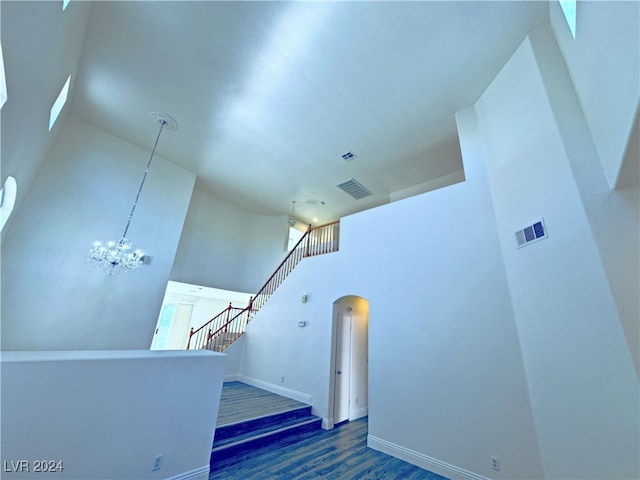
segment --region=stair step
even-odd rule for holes
[[[318,417],[309,416],[290,419],[276,424],[267,425],[262,427],[223,439],[214,441],[213,450],[224,447],[226,445],[240,443],[247,439],[256,438],[261,438],[268,435],[273,432],[284,431],[289,428],[304,424],[311,420],[312,421]]]
[[[261,431],[267,428],[284,424],[292,420],[298,419],[311,416],[311,405],[302,405],[299,407],[293,408],[283,411],[243,420],[233,423],[223,425],[216,428],[214,440],[214,447],[230,437],[238,437],[251,432]]]
[[[212,468],[215,462],[241,454],[245,451],[265,445],[271,444],[284,438],[296,436],[309,431],[321,428],[321,418],[311,415],[302,417],[292,418],[279,424],[272,424],[259,429],[216,441],[213,446],[210,461]]]
[[[285,434],[290,434],[307,427],[319,427],[322,420],[318,417],[308,417],[310,418],[300,419],[284,424],[278,428],[267,428],[260,431],[246,434],[239,437],[233,437],[212,448],[213,453],[226,450],[243,445],[250,445],[255,448],[257,442],[263,444],[268,443],[264,440],[274,440],[280,438]]]

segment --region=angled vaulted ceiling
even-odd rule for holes
[[[185,2],[115,2],[92,2],[80,59],[69,103],[70,113],[141,147],[150,148],[157,128],[147,117],[152,110],[166,111],[178,120],[179,130],[164,135],[157,150],[162,156],[198,174],[198,187],[244,208],[267,215],[286,215],[293,199],[297,201],[296,214],[310,223],[316,217],[320,223],[403,197],[402,191],[415,193],[463,178],[454,114],[476,100],[529,31],[548,21],[547,2]],[[335,186],[353,177],[373,194],[356,201]],[[349,150],[357,155],[348,162],[341,157]]]

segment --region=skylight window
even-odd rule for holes
[[[570,29],[572,35],[575,40],[576,37],[576,8],[577,0],[559,0],[559,2]]]
[[[7,92],[6,83],[5,70],[1,43],[0,46],[0,109],[7,100],[8,96]]]
[[[14,208],[17,194],[17,183],[14,177],[8,176],[3,186],[0,190],[0,230],[1,232]]]
[[[70,0],[63,0],[63,5],[62,7],[63,11],[66,9],[70,2]]]
[[[66,81],[51,109],[50,115],[49,128],[50,132],[64,106],[66,102],[70,83],[71,76],[69,76]]]

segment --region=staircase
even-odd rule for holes
[[[238,382],[224,383],[218,421],[210,461],[211,471],[214,471],[217,463],[236,459],[251,450],[276,443],[293,443],[303,434],[321,428],[321,418],[311,415],[311,406]]]
[[[308,230],[281,263],[255,296],[251,298],[247,307],[240,308],[229,306],[195,331],[192,327],[186,349],[205,349],[222,352],[237,339],[244,334],[246,327],[251,319],[266,302],[297,264],[304,258],[338,251],[339,235],[339,221],[315,227],[309,226]]]
[[[293,438],[300,434],[313,430],[318,430],[321,426],[321,418],[311,415],[311,406],[305,406],[287,411],[256,418],[216,428],[210,463],[212,467],[216,462],[236,456],[253,449],[271,444],[286,437]]]
[[[215,350],[220,352],[226,349],[230,345],[238,339],[242,334],[238,332],[221,332],[216,336],[214,344],[215,346]]]

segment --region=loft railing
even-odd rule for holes
[[[288,275],[303,258],[313,256],[335,252],[339,250],[339,221],[315,227],[309,226],[307,231],[276,269],[255,296],[251,297],[248,306],[244,308],[240,308],[229,306],[197,330],[191,329],[187,349],[207,349],[221,352],[244,333],[247,325],[253,316],[266,302]]]

